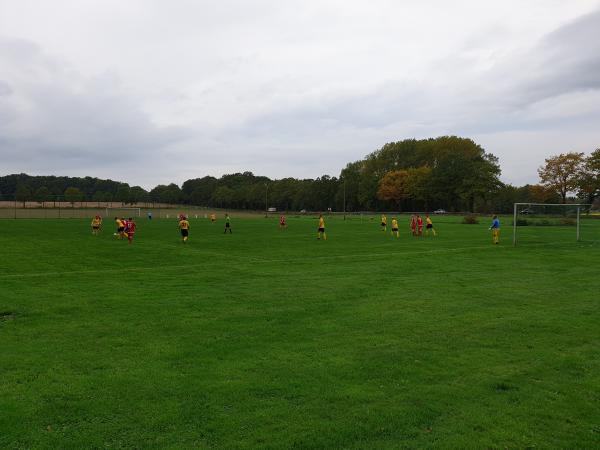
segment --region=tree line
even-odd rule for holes
[[[49,202],[58,198],[72,202],[86,201],[135,203],[152,202],[226,208],[261,210],[272,206],[279,210],[346,211],[373,211],[378,210],[427,211],[441,208],[451,211],[496,212],[510,212],[514,202],[565,203],[573,192],[580,200],[592,203],[600,194],[600,148],[588,156],[573,152],[550,157],[539,170],[540,184],[516,187],[499,180],[501,170],[497,158],[470,139],[453,136],[442,137],[418,140],[412,139],[389,143],[360,160],[348,163],[337,178],[327,175],[312,179],[281,178],[275,180],[248,172],[223,175],[219,178],[206,176],[185,181],[180,188],[177,184],[159,185],[148,191],[139,186],[131,186],[126,183],[89,177],[30,176],[23,173],[0,177],[0,200]]]

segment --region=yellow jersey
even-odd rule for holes
[[[387,218],[386,216],[382,216],[381,219],[381,223],[383,224],[387,224]]]
[[[319,228],[325,228],[325,223],[323,218],[321,217],[319,220]]]
[[[430,218],[428,216],[426,219],[426,224],[428,225],[432,225],[432,222]]]
[[[398,223],[396,219],[393,219],[392,222],[392,227],[393,229],[397,229],[398,227]]]
[[[99,226],[101,224],[101,220],[97,218],[94,218],[92,221],[91,225],[94,226]]]
[[[120,219],[116,219],[116,222],[115,220],[117,227],[117,228],[121,228],[124,227],[123,223]]]
[[[179,222],[179,228],[184,230],[188,230],[190,227],[190,225],[188,221],[184,219]]]

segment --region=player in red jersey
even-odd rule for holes
[[[423,232],[423,220],[420,215],[417,214],[416,218],[417,222],[418,230],[418,235],[421,236],[422,236]]]
[[[131,217],[126,222],[125,228],[125,232],[127,235],[129,244],[132,244],[136,228],[136,224]]]
[[[412,215],[410,221],[410,226],[412,233],[413,236],[416,236],[417,222],[416,216],[414,215]]]
[[[287,228],[286,221],[286,219],[284,215],[281,215],[280,217],[279,226],[280,230],[283,230]]]

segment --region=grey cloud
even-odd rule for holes
[[[520,91],[524,99],[530,102],[539,101],[545,98],[560,95],[579,90],[600,89],[600,10],[581,17],[547,35],[527,56],[529,61],[514,68],[528,71],[526,82],[522,85]]]
[[[131,169],[147,171],[161,162],[166,147],[190,136],[188,131],[175,128],[162,129],[154,125],[141,108],[138,100],[124,92],[117,77],[109,75],[89,79],[82,76],[42,53],[34,44],[21,41],[2,39],[0,43],[0,58],[5,74],[12,78],[0,83],[0,92],[10,93],[0,103],[0,117],[4,119],[0,125],[0,153],[5,161],[4,171],[11,167],[17,170],[52,173],[78,170],[80,175],[95,173],[100,169],[123,169],[124,164]]]

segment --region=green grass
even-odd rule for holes
[[[460,218],[434,218],[440,236],[418,239],[408,235],[406,218],[401,218],[403,235],[398,240],[380,232],[377,219],[327,219],[328,241],[317,241],[315,218],[290,218],[287,232],[277,230],[277,219],[234,219],[232,235],[222,235],[222,224],[193,219],[189,244],[181,244],[174,221],[140,219],[134,245],[113,239],[111,222],[98,238],[89,233],[89,220],[1,220],[0,228],[0,448],[274,448],[594,448],[600,440],[600,220],[585,220],[580,243],[575,242],[574,227],[525,227],[519,230],[520,247],[510,246],[510,219],[505,219],[501,245],[492,246],[486,217],[480,225],[460,225]]]

